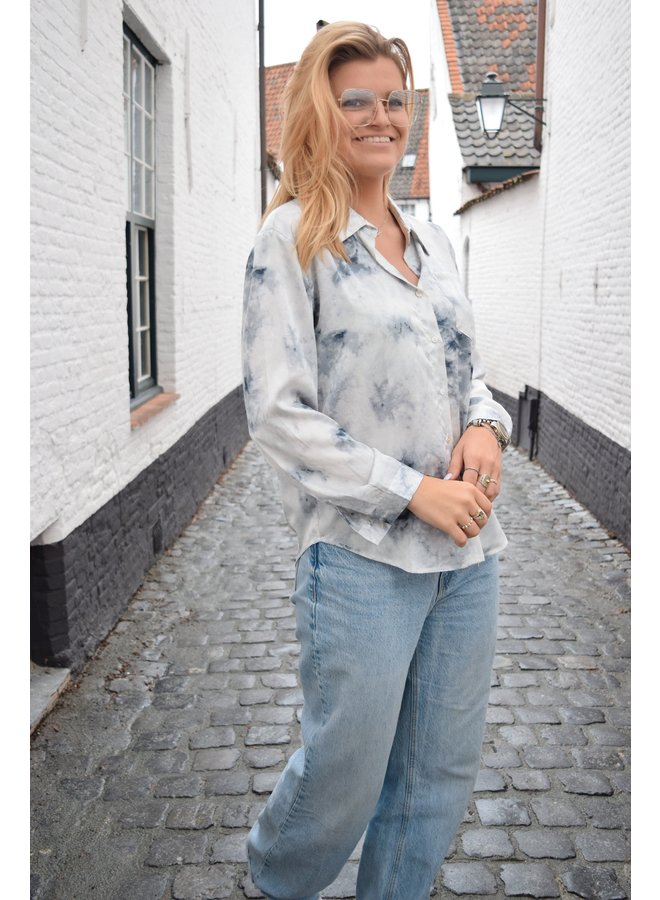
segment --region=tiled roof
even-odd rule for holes
[[[429,183],[428,154],[429,93],[428,89],[419,89],[422,104],[419,114],[411,130],[405,154],[392,176],[389,185],[389,192],[394,200],[427,198],[430,196]],[[412,167],[402,165],[408,157],[415,155],[415,161]]]
[[[479,125],[475,99],[487,72],[496,72],[509,94],[532,98],[536,85],[536,28],[537,0],[436,0],[450,76],[452,92],[449,97],[459,145],[466,166],[533,166],[539,164],[540,154],[533,146],[534,124],[532,119],[508,105],[503,128],[495,138],[486,138]],[[533,113],[534,104],[524,103],[522,107]]]
[[[418,91],[422,98],[422,107],[410,135],[406,155],[414,154],[416,158],[414,167],[405,167],[399,164],[390,182],[390,192],[394,199],[415,198],[429,198],[428,146],[428,89]],[[274,165],[278,160],[282,126],[282,98],[285,87],[293,71],[295,63],[290,63],[267,67],[265,71],[266,106],[266,145],[272,172],[276,171]]]
[[[454,95],[449,97],[457,138],[465,166],[504,166],[523,167],[540,165],[540,153],[534,146],[534,121],[523,113],[508,106],[505,115],[505,123],[499,133],[493,138],[486,137],[481,128],[473,94],[460,97]],[[532,112],[534,104],[525,104]]]
[[[282,125],[282,115],[281,102],[285,87],[293,71],[295,63],[288,63],[266,67],[265,72],[265,86],[266,100],[265,104],[266,116],[266,145],[267,153],[275,160],[279,160],[279,153]]]
[[[538,170],[531,170],[515,176],[486,191],[480,195],[469,200],[456,211],[454,215],[460,215],[474,205],[484,202],[494,196],[512,188],[519,184],[538,176]]]

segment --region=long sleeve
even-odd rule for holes
[[[293,240],[267,224],[258,235],[247,265],[244,298],[243,344],[244,393],[250,435],[280,474],[297,483],[303,491],[320,501],[334,505],[357,533],[373,543],[379,543],[408,503],[422,479],[421,473],[351,436],[339,422],[318,409],[318,369],[316,340],[314,327],[315,287],[312,279],[305,276],[299,265]]]
[[[510,434],[512,429],[512,419],[502,405],[495,401],[485,382],[485,371],[480,357],[477,350],[473,346],[472,355],[473,372],[467,422],[478,418],[495,419],[501,422]]]
[[[444,532],[415,517],[406,507],[425,475],[443,479],[449,468],[452,452],[471,415],[508,420],[488,391],[479,359],[473,353],[474,321],[443,232],[431,223],[408,222],[395,210],[406,238],[405,261],[418,278],[409,280],[376,248],[376,229],[353,209],[340,236],[347,258],[318,253],[304,272],[300,266],[294,242],[302,209],[296,199],[273,209],[258,232],[245,274],[242,346],[245,404],[250,435],[277,474],[285,517],[297,535],[300,554],[314,542],[328,542],[367,557],[416,572],[452,570],[477,562],[507,543],[493,515],[478,538],[461,548]]]

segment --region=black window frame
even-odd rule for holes
[[[132,410],[163,391],[158,382],[157,335],[156,313],[157,309],[155,268],[155,240],[156,222],[155,181],[154,184],[154,219],[144,216],[127,209],[125,230],[127,286],[128,364],[130,396],[130,409]],[[138,381],[138,370],[140,347],[137,329],[139,296],[135,296],[134,285],[134,270],[133,261],[140,229],[146,230],[147,238],[149,300],[148,304],[150,373],[149,377]],[[154,69],[154,122],[156,117],[155,98],[155,82],[158,62],[135,34],[124,23],[123,36],[141,53]],[[132,115],[132,84],[129,78],[130,102],[129,115]],[[133,159],[133,130],[131,126],[131,141],[130,154]],[[133,191],[129,182],[128,191]],[[155,133],[154,135],[154,157],[155,155]]]

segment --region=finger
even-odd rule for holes
[[[457,479],[460,477],[463,465],[462,454],[460,450],[454,449],[448,467],[448,474],[451,474],[452,479]]]
[[[486,491],[486,496],[492,501],[499,495],[500,491],[499,487],[499,483],[491,481]]]
[[[499,480],[497,476],[493,474],[492,475],[488,469],[483,468],[477,482],[476,486],[482,493],[490,498],[495,497],[499,489]]]
[[[480,506],[471,514],[474,524],[481,530],[485,526],[488,520],[488,515],[484,509]]]
[[[480,473],[478,466],[474,465],[467,465],[463,468],[462,477],[462,481],[476,485]]]
[[[465,522],[459,522],[459,527],[467,539],[477,536],[480,531],[479,525],[474,520],[471,515]]]
[[[487,497],[492,501],[498,496],[500,492],[499,473],[495,474],[497,475],[492,475],[488,484],[485,492]]]

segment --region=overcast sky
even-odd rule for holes
[[[296,61],[304,48],[315,32],[316,22],[321,19],[331,22],[341,20],[362,21],[375,26],[387,37],[402,37],[407,44],[412,56],[416,86],[422,88],[429,87],[429,24],[431,4],[429,0],[397,0],[391,4],[383,0],[264,0],[264,24],[265,62],[267,66]]]

